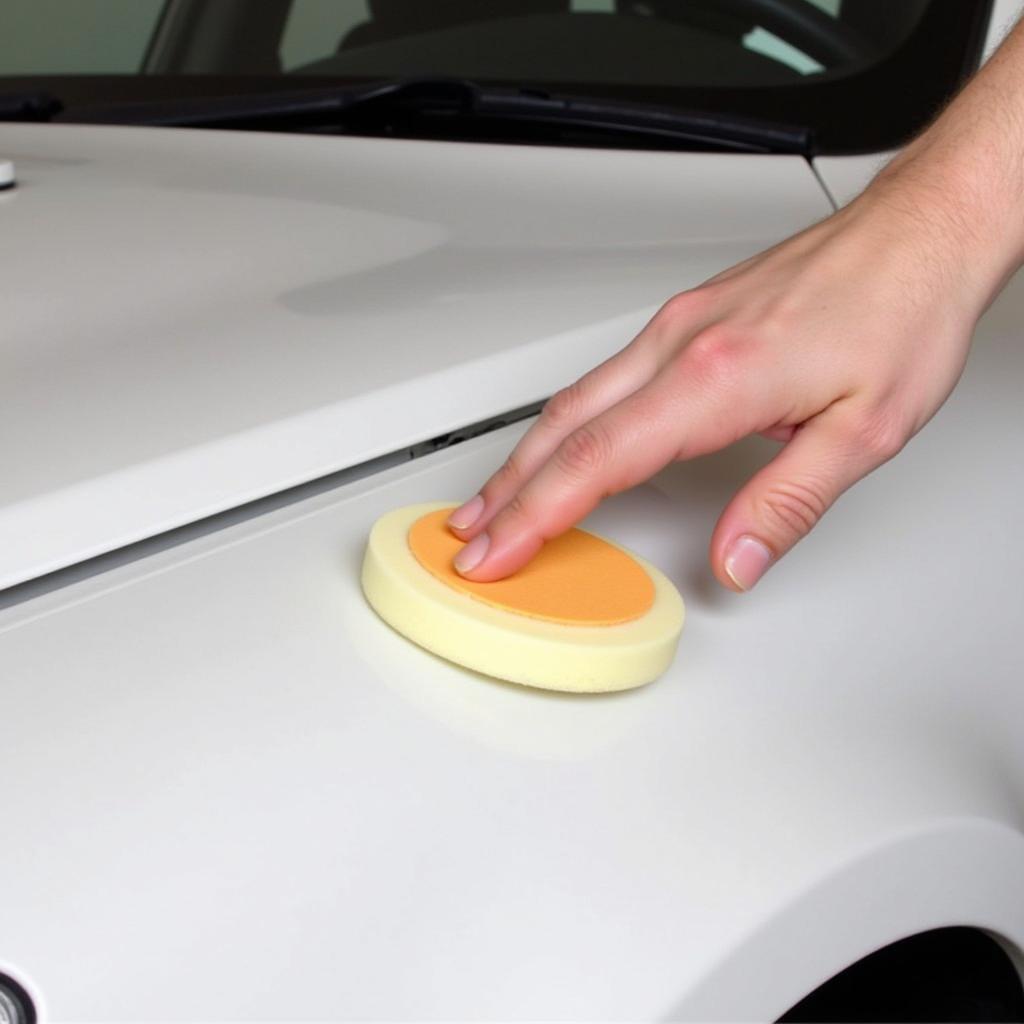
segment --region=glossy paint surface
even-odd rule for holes
[[[9,585],[194,519],[544,398],[626,343],[663,300],[827,213],[826,199],[800,158],[635,153],[154,129],[2,125],[0,151],[19,167],[20,188],[0,195],[0,276],[4,299],[0,386],[0,536],[0,586]]]
[[[38,994],[53,1019],[494,1018],[769,1020],[837,969],[899,936],[942,924],[976,924],[1024,947],[1024,669],[1019,521],[1024,485],[1021,467],[1024,287],[1017,283],[989,312],[962,386],[935,420],[898,458],[845,496],[816,531],[748,596],[728,595],[709,577],[705,550],[714,519],[733,490],[774,448],[760,440],[665,472],[651,484],[607,502],[586,524],[660,566],[681,589],[690,613],[676,661],[662,680],[634,692],[604,697],[560,696],[494,682],[434,658],[392,633],[363,603],[357,577],[368,529],[381,513],[406,503],[466,496],[505,454],[519,428],[504,430],[21,605],[1,615],[3,836],[0,853],[0,959]]]

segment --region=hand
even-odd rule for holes
[[[466,577],[487,582],[518,571],[547,540],[575,525],[605,497],[641,483],[670,462],[710,453],[758,431],[784,443],[778,455],[733,496],[713,532],[710,554],[713,572],[725,587],[746,591],[810,530],[845,489],[893,456],[932,417],[953,388],[964,366],[974,325],[995,290],[996,269],[965,257],[966,234],[930,206],[922,213],[916,193],[897,183],[882,182],[837,214],[772,249],[668,301],[625,349],[553,397],[506,461],[476,496],[451,515],[450,527],[466,544],[455,566]]]

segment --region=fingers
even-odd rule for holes
[[[845,490],[898,452],[906,436],[879,426],[878,420],[853,413],[841,402],[824,411],[799,429],[778,455],[736,494],[719,519],[711,541],[711,565],[719,581],[731,590],[744,591],[751,589],[768,569],[814,528],[826,511]]]
[[[480,533],[494,516],[550,457],[569,433],[643,385],[656,370],[651,357],[633,344],[605,363],[595,368],[574,384],[555,394],[545,405],[538,419],[523,436],[503,464],[486,482],[479,493],[455,511],[449,519],[449,525],[457,536],[466,541]]]
[[[624,349],[554,396],[545,406],[538,420],[521,439],[503,465],[488,480],[479,493],[452,514],[448,524],[457,536],[467,541],[478,535],[494,517],[551,457],[571,433],[649,383],[674,353],[678,334],[696,330],[702,299],[694,293],[682,293],[666,304],[637,337]]]
[[[675,458],[688,458],[716,450],[778,418],[776,409],[763,410],[761,400],[749,392],[748,384],[757,380],[753,374],[738,380],[726,370],[711,367],[704,356],[680,359],[668,367],[650,383],[567,435],[550,457],[490,521],[486,531],[479,533],[459,553],[454,566],[469,579],[488,581],[506,577],[529,561],[545,541],[564,532],[590,512],[605,497],[641,483]]]

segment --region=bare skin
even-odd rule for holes
[[[850,205],[791,239],[669,300],[628,347],[553,397],[508,458],[477,495],[451,515],[449,526],[466,543],[455,566],[467,578],[484,581],[503,578],[526,564],[546,541],[576,524],[605,497],[641,483],[669,463],[715,451],[756,432],[785,442],[778,455],[733,496],[715,527],[710,548],[711,568],[724,587],[744,592],[810,531],[842,492],[899,452],[940,408],[961,375],[977,320],[1024,259],[1024,30],[1020,25],[935,123],[904,151]]]

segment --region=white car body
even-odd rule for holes
[[[376,619],[359,592],[358,564],[373,520],[399,504],[468,497],[505,455],[525,421],[410,461],[421,442],[538,402],[624,344],[664,299],[829,213],[829,197],[854,190],[872,159],[697,154],[622,152],[139,128],[0,124],[0,157],[12,159],[19,187],[0,195],[0,438],[0,732],[0,970],[26,986],[43,1019],[770,1019],[869,951],[934,927],[966,924],[994,935],[1024,972],[1024,604],[1020,542],[1024,281],[1013,281],[983,320],[963,382],[931,425],[894,461],[852,490],[753,595],[736,598],[712,581],[705,554],[711,529],[727,498],[775,449],[762,439],[665,471],[649,484],[606,502],[588,524],[658,564],[684,593],[689,615],[676,660],[664,678],[636,692],[592,698],[545,693],[477,676],[414,648]],[[992,22],[996,34],[1013,11],[1002,4]]]

